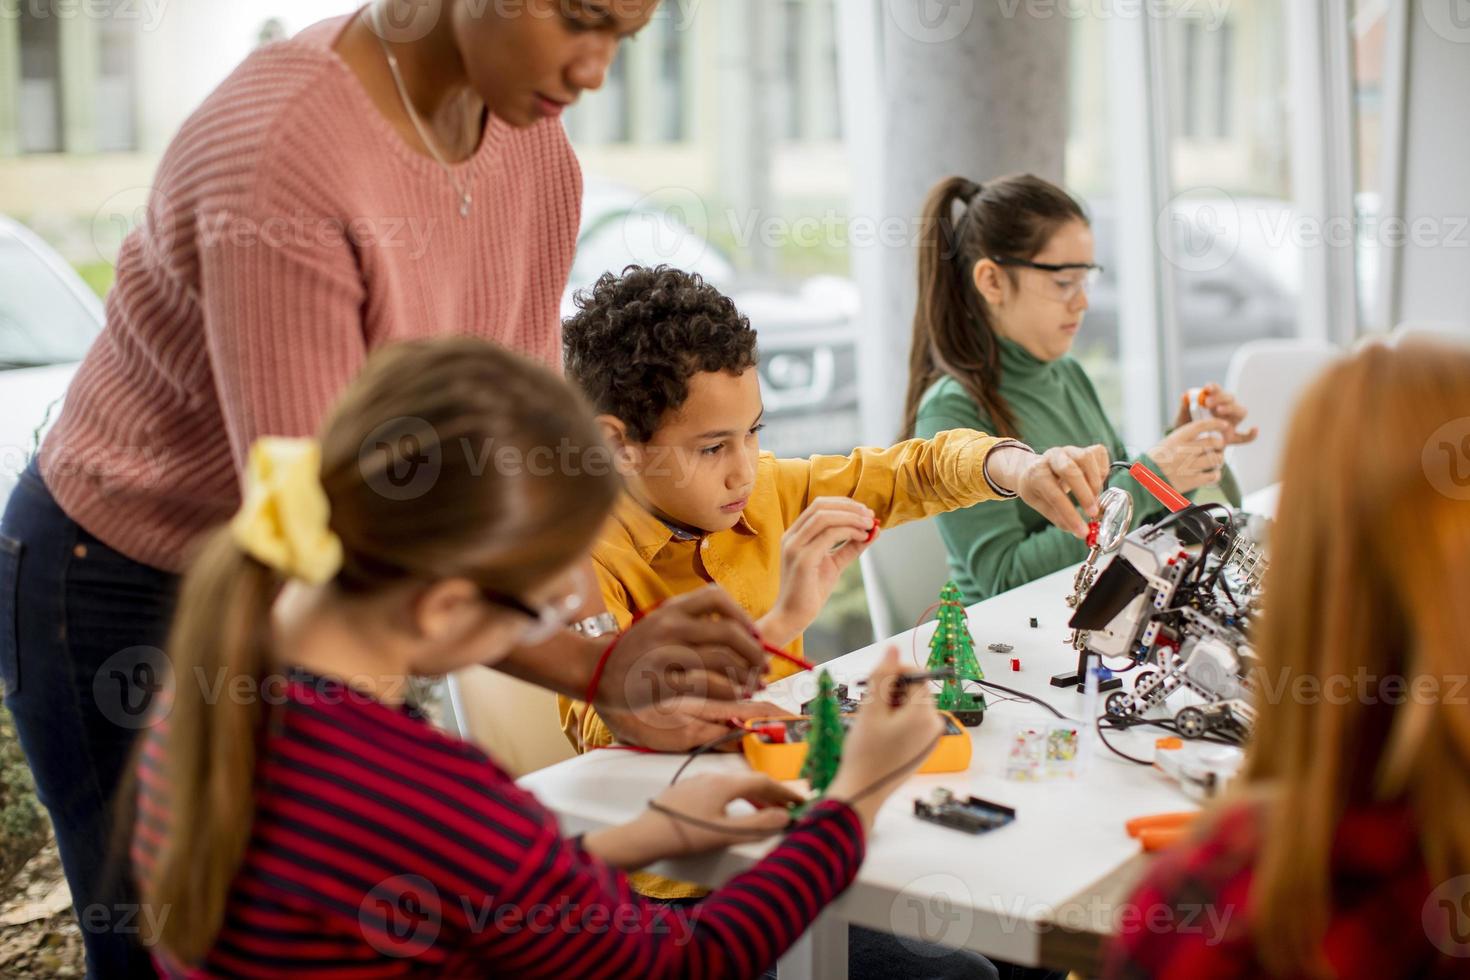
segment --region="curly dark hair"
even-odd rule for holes
[[[739,374],[757,364],[756,333],[731,300],[696,274],[665,266],[651,268],[636,266],[625,267],[621,276],[605,272],[589,290],[578,291],[575,298],[579,311],[563,323],[563,344],[567,377],[585,393],[597,412],[620,418],[636,441],[649,441],[666,413],[678,409],[688,399],[690,378],[698,372],[726,371]]]

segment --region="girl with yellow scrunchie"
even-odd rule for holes
[[[435,729],[406,695],[410,679],[497,660],[579,608],[576,580],[621,488],[590,413],[559,377],[491,344],[464,339],[410,343],[376,354],[328,420],[321,440],[261,439],[251,449],[242,506],[232,522],[209,538],[185,578],[167,651],[175,679],[165,714],[145,737],[137,770],[133,856],[154,954],[168,976],[183,967],[214,977],[338,974],[751,977],[770,967],[856,875],[866,832],[887,795],[917,766],[941,728],[929,692],[900,684],[896,651],[872,677],[897,698],[878,697],[859,712],[828,795],[792,825],[786,807],[801,797],[754,772],[689,778],[664,791],[632,822],[564,841],[552,816],[481,751]],[[630,889],[625,870],[786,831],[768,857],[691,911],[646,903]],[[555,466],[534,463],[547,445],[560,449]],[[737,798],[757,805],[743,816],[726,813]],[[801,869],[802,888],[790,889],[791,868]]]

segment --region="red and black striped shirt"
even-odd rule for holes
[[[160,965],[166,976],[319,977],[495,976],[620,977],[756,977],[792,945],[825,905],[849,885],[864,855],[863,831],[856,815],[846,804],[822,803],[758,864],[691,909],[648,904],[630,889],[626,877],[560,834],[555,818],[482,752],[439,732],[412,708],[396,709],[332,680],[295,673],[272,717],[258,765],[251,841],[229,898],[225,923],[203,965],[184,971]],[[147,869],[168,829],[167,787],[162,784],[162,739],[154,737],[142,755],[133,860],[138,871]]]
[[[1337,978],[1370,980],[1465,977],[1470,971],[1470,935],[1465,935],[1460,905],[1470,906],[1470,875],[1434,886],[1424,865],[1412,816],[1406,807],[1386,805],[1353,809],[1339,822],[1331,854],[1331,911],[1320,951]],[[1207,839],[1163,854],[1118,917],[1119,932],[1104,975],[1113,980],[1187,976],[1199,980],[1252,980],[1270,975],[1259,960],[1252,936],[1251,892],[1261,833],[1259,809],[1243,804],[1222,815]],[[1436,902],[1448,890],[1454,892],[1450,919]]]

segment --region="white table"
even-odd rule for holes
[[[1137,857],[1139,845],[1124,832],[1124,821],[1137,816],[1192,808],[1195,804],[1156,769],[1127,763],[1096,744],[1084,773],[1075,781],[1021,783],[1004,777],[1006,744],[1012,720],[1052,717],[1030,702],[999,702],[987,691],[991,706],[981,727],[971,730],[974,758],[968,772],[915,776],[893,794],[878,815],[859,876],[780,964],[781,977],[843,978],[846,974],[846,922],[973,951],[1021,964],[1075,967],[1091,962],[1110,919],[1105,882]],[[1074,573],[1070,568],[971,607],[968,621],[985,678],[1041,697],[1072,718],[1080,717],[1082,694],[1049,686],[1049,677],[1076,666],[1076,653],[1067,645],[1069,610],[1065,603]],[[596,751],[527,776],[520,782],[559,816],[567,833],[583,832],[630,820],[665,786],[684,757]],[[975,837],[915,819],[912,801],[941,786],[1017,808],[1017,821],[997,831]],[[752,864],[773,845],[765,842],[737,847],[717,855],[661,864],[656,871],[714,887]],[[851,683],[867,675],[886,643],[857,651],[825,664],[837,680]],[[768,699],[793,711],[815,692],[815,678],[807,672],[770,686]],[[739,755],[712,755],[698,758],[686,772],[739,771],[747,765]],[[914,649],[923,661],[933,622],[892,639],[906,656]],[[1148,756],[1155,736],[1139,731],[1109,736],[1121,749]],[[1078,961],[1057,952],[1078,935],[1093,942]],[[997,641],[1014,646],[1014,653],[998,654],[984,649]],[[1010,670],[1011,657],[1020,657],[1022,671]]]

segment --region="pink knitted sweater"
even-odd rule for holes
[[[469,218],[461,216],[452,183],[436,161],[410,150],[372,103],[355,76],[330,47],[348,23],[343,16],[251,54],[187,121],[162,159],[145,220],[123,244],[103,332],[85,359],[39,456],[42,477],[66,513],[103,542],[138,561],[169,571],[182,571],[200,534],[229,518],[239,504],[239,476],[250,444],[258,435],[311,435],[372,349],[408,338],[458,333],[488,337],[554,366],[560,363],[559,303],[574,253],[581,198],[581,172],[560,124],[553,119],[520,131],[492,117],[479,150],[454,170],[475,199]]]

